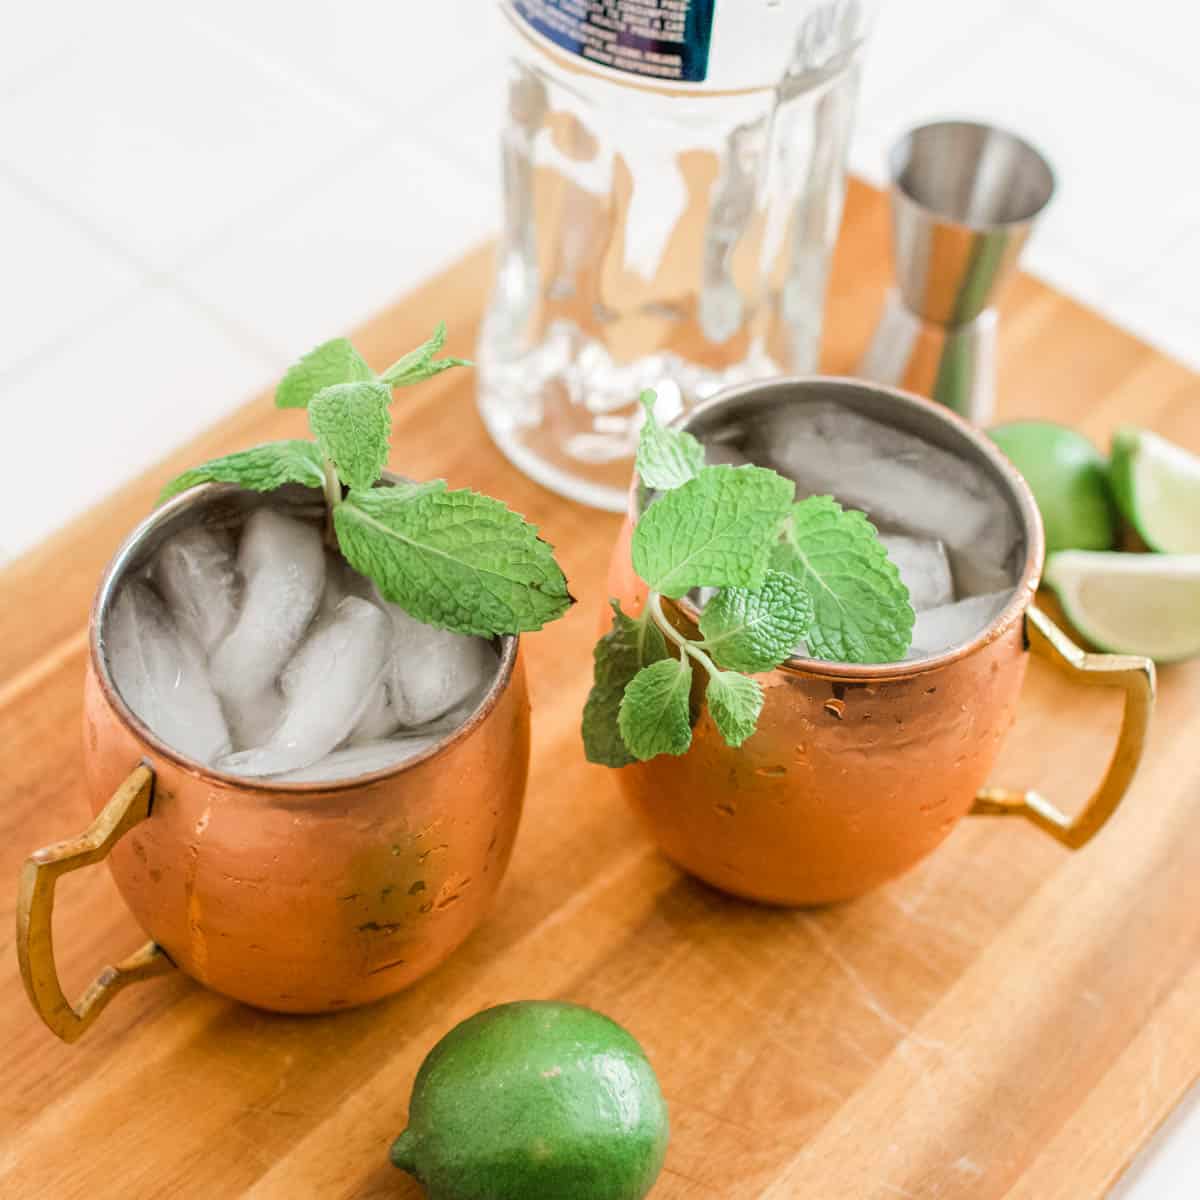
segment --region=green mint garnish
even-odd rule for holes
[[[315,395],[308,405],[309,422],[321,455],[333,465],[340,480],[349,488],[369,489],[380,476],[387,460],[392,427],[389,409],[392,399],[391,390],[382,382],[372,380],[330,385]]]
[[[298,440],[267,444],[217,459],[180,475],[163,490],[162,499],[204,482],[222,481],[265,492],[291,482],[323,490],[330,510],[329,534],[352,567],[375,580],[381,594],[422,622],[466,634],[486,636],[535,630],[564,613],[573,601],[551,547],[537,536],[537,529],[500,502],[469,490],[448,491],[443,481],[377,487],[390,451],[392,389],[424,380],[466,360],[435,357],[446,341],[442,323],[431,338],[377,377],[346,339],[333,339],[309,353],[288,371],[275,394],[278,407],[306,408],[315,442]]]
[[[794,496],[794,484],[772,471],[756,467],[705,466],[697,476],[653,501],[639,520],[632,536],[633,568],[654,592],[676,599],[695,587],[736,586],[757,589],[763,582],[773,544],[787,518]]]
[[[735,671],[724,671],[710,677],[706,693],[706,701],[710,714],[726,743],[733,747],[738,747],[755,732],[763,704],[763,694],[761,686],[757,681]]]
[[[158,500],[160,504],[175,494],[206,482],[223,482],[237,484],[252,491],[267,492],[292,482],[319,489],[324,483],[323,461],[317,446],[312,442],[301,440],[287,440],[265,444],[219,458],[180,474],[163,489]]]
[[[659,424],[654,413],[655,394],[651,389],[641,392],[640,401],[645,411],[645,421],[639,441],[635,465],[638,476],[646,487],[665,490],[680,486],[696,476],[704,466],[704,449],[700,442],[689,433],[667,429]]]
[[[773,550],[773,566],[792,575],[806,591],[813,605],[813,623],[805,639],[811,655],[841,662],[886,662],[901,659],[910,646],[914,616],[907,589],[870,522],[862,512],[844,509],[829,496],[813,496],[795,505],[781,541]]]
[[[407,386],[418,383],[452,367],[473,365],[469,360],[450,357],[435,360],[435,356],[444,345],[447,333],[445,323],[441,322],[430,339],[414,350],[405,355],[384,372],[381,377],[382,381],[392,388]]]
[[[765,698],[761,685],[747,675],[772,669],[792,656],[802,641],[811,653],[839,662],[895,661],[907,653],[914,618],[907,591],[873,528],[863,513],[844,510],[829,497],[813,497],[794,505],[794,484],[770,470],[756,467],[703,466],[703,448],[688,435],[660,427],[653,415],[654,393],[642,393],[647,414],[638,449],[637,470],[643,488],[657,491],[634,529],[631,546],[632,565],[650,590],[645,609],[637,616],[624,615],[614,601],[614,626],[595,648],[594,684],[584,709],[583,736],[588,760],[615,767],[665,754],[684,754],[691,744],[693,663],[705,671],[705,701],[716,728],[729,746],[738,747],[755,732]],[[698,639],[687,637],[666,618],[661,601],[700,587],[720,588],[701,614]]]
[[[813,605],[808,595],[791,576],[777,570],[768,570],[759,591],[733,587],[722,589],[703,610],[699,627],[704,639],[702,645],[719,666],[733,671],[754,673],[770,670],[794,654],[797,646],[807,635],[812,621]]]
[[[473,635],[536,630],[564,613],[573,601],[550,546],[538,538],[535,528],[499,501],[468,490],[425,490],[415,494],[391,495],[391,488],[353,490],[334,510],[334,527],[344,556],[354,569],[374,579],[383,596],[426,624]]]
[[[594,649],[594,681],[583,711],[582,733],[586,755],[589,761],[612,767],[622,767],[634,761],[621,736],[618,725],[618,715],[622,698],[628,685],[642,668],[666,658],[668,654],[664,636],[645,610],[640,618],[632,618],[623,613],[618,603],[613,601],[614,620],[610,631],[599,640]]]
[[[305,355],[286,372],[276,391],[275,404],[281,408],[306,408],[316,394],[325,388],[337,384],[373,380],[375,375],[351,343],[346,338],[337,338],[324,343]]]
[[[693,671],[687,659],[667,658],[642,669],[627,686],[619,707],[619,731],[631,754],[640,761],[662,754],[679,755],[685,753],[691,743],[691,729],[689,701]]]

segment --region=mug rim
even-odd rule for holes
[[[356,789],[382,782],[422,766],[445,753],[480,727],[494,710],[513,679],[519,648],[519,634],[498,634],[500,646],[499,663],[490,687],[466,720],[418,754],[375,771],[341,779],[290,782],[274,781],[270,776],[252,777],[225,772],[186,756],[160,738],[125,702],[113,679],[100,645],[101,615],[111,602],[117,587],[145,538],[174,514],[203,500],[239,494],[253,496],[270,494],[253,492],[233,483],[206,482],[187,489],[152,509],[126,536],[106,566],[92,603],[88,629],[89,659],[104,699],[141,742],[183,771],[224,787],[296,798]],[[386,470],[381,477],[390,484],[405,480]]]
[[[839,399],[830,393],[865,392],[877,394],[946,422],[988,460],[1007,485],[1018,507],[1026,540],[1026,553],[1021,575],[1007,604],[987,625],[967,641],[935,655],[886,663],[839,663],[793,655],[773,669],[790,674],[859,683],[918,677],[936,672],[975,653],[1007,633],[1033,602],[1042,572],[1045,549],[1043,522],[1029,485],[997,445],[955,412],[929,399],[901,389],[848,376],[812,374],[776,376],[729,386],[688,410],[670,423],[670,427],[688,432],[695,419],[722,408],[744,396],[775,391],[787,393],[820,391],[814,398]],[[686,595],[675,600],[664,597],[664,601],[679,610],[693,625],[698,625],[701,613]],[[638,520],[639,480],[635,469],[629,491],[628,519],[634,527]]]

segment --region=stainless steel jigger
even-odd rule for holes
[[[1045,159],[1029,144],[1007,131],[981,124],[950,121],[921,126],[900,139],[889,155],[893,244],[898,284],[890,291],[883,316],[858,373],[863,377],[927,395],[978,424],[989,421],[994,410],[996,313],[993,306],[998,289],[1014,267],[1036,219],[1052,197],[1055,176]]]

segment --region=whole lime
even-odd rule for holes
[[[1032,490],[1042,516],[1045,529],[1047,554],[1068,549],[1107,550],[1115,545],[1117,530],[1115,509],[1109,490],[1106,460],[1082,433],[1056,423],[1040,421],[1018,421],[994,427],[988,434],[1023,475]]]
[[[668,1138],[667,1110],[654,1073],[638,1042],[619,1025],[591,1009],[559,1002],[527,1001],[501,1005],[476,1014],[445,1034],[425,1059],[414,1082],[408,1127],[391,1146],[391,1162],[420,1179],[432,1200],[640,1200],[650,1190],[662,1166]]]

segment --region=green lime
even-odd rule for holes
[[[527,1001],[498,1006],[474,1015],[447,1033],[429,1053],[416,1076],[410,1106],[410,1124],[391,1147],[391,1161],[423,1182],[431,1200],[642,1200],[661,1170],[668,1138],[667,1110],[654,1073],[639,1044],[619,1025],[591,1009],[559,1002]]]
[[[1039,506],[1045,529],[1047,554],[1066,549],[1108,550],[1115,545],[1116,523],[1108,486],[1106,461],[1087,437],[1068,427],[1044,421],[1017,421],[990,429],[989,435],[1025,477]]]
[[[1113,490],[1121,512],[1151,549],[1164,553],[1183,554],[1200,553],[1200,458],[1154,433],[1126,426],[1117,431],[1113,438],[1111,476]]]
[[[1143,655],[1165,663],[1200,655],[1200,555],[1172,555],[1102,552],[1068,551],[1051,556],[1046,565],[1045,582],[1054,589],[1069,620],[1088,640],[1105,651]]]

